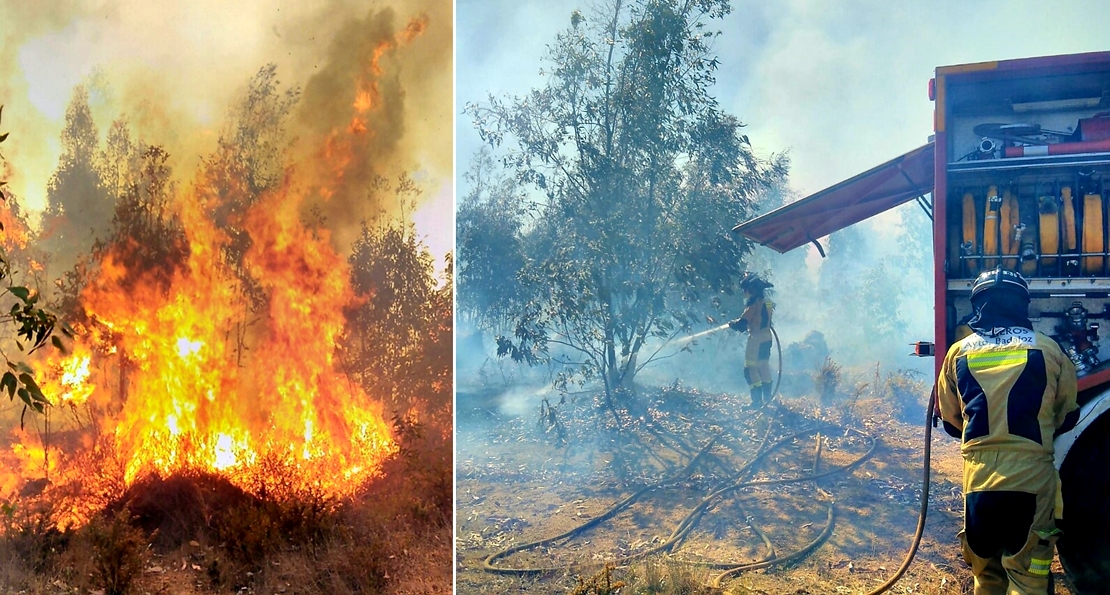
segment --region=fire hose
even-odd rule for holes
[[[935,388],[930,394],[930,398],[926,410],[925,436],[923,454],[923,471],[921,505],[919,510],[918,521],[914,536],[907,554],[899,568],[890,579],[882,585],[866,595],[877,595],[888,590],[902,578],[912,562],[920,545],[924,530],[927,514],[930,480],[930,464],[933,414],[936,402]]]
[[[925,431],[923,451],[922,476],[922,493],[917,524],[908,552],[896,572],[885,582],[866,595],[878,595],[887,591],[902,578],[912,563],[922,539],[928,510],[928,500],[930,488],[930,469],[931,447],[934,412],[937,398],[935,388],[930,393],[929,401],[926,407]],[[772,325],[770,328],[778,350],[779,361],[776,384],[772,394],[772,399],[777,396],[782,376],[782,356],[781,343],[775,330]],[[771,565],[760,561],[748,567],[739,567],[728,570],[714,579],[713,587],[719,587],[720,580],[732,574],[764,567]],[[823,542],[827,536],[824,531],[814,542],[784,562],[788,562],[807,554]],[[826,531],[831,534],[833,510],[830,505]],[[817,465],[817,460],[815,460],[815,470]]]
[[[805,481],[814,481],[855,468],[870,457],[877,446],[878,440],[854,428],[846,428],[871,441],[868,450],[848,464],[818,473],[821,452],[819,442],[812,475],[770,480],[742,481],[742,477],[761,459],[780,446],[818,429],[803,430],[787,436],[767,446],[774,420],[769,419],[766,433],[754,457],[736,473],[729,484],[712,491],[682,519],[664,542],[649,549],[602,563],[573,563],[556,566],[536,567],[504,567],[495,565],[496,561],[520,552],[568,539],[602,523],[630,506],[645,494],[681,480],[690,475],[696,465],[725,432],[716,433],[682,469],[654,484],[645,486],[611,506],[601,514],[558,535],[509,547],[490,554],[482,560],[482,569],[492,573],[522,576],[543,574],[598,566],[602,564],[618,566],[665,551],[671,552],[691,531],[712,503],[728,493],[751,487],[777,485]],[[776,556],[767,535],[749,520],[748,524],[768,548],[769,555],[760,560],[744,564],[725,562],[689,562],[696,565],[724,570],[711,580],[713,589],[720,589],[721,582],[732,575],[792,562],[805,557],[831,536],[835,517],[834,502],[830,501],[823,530],[803,548],[785,555]],[[908,552],[897,571],[884,583],[867,595],[878,595],[888,590],[904,576],[917,552],[923,535],[928,503],[932,421],[935,399],[934,392],[927,407],[923,467],[923,488],[917,526]],[[771,330],[777,347],[779,364],[771,401],[778,395],[782,376],[782,349],[778,335],[772,325]]]
[[[872,455],[877,445],[877,440],[856,429],[849,429],[870,440],[869,449],[850,463],[817,474],[788,478],[746,481],[740,479],[760,460],[780,446],[806,434],[818,432],[820,428],[798,431],[784,437],[767,447],[773,421],[769,419],[767,432],[757,454],[734,475],[730,483],[711,492],[682,519],[664,542],[644,551],[611,560],[606,564],[619,566],[660,552],[673,550],[689,533],[712,504],[726,494],[745,488],[818,480],[856,467]],[[556,566],[536,567],[497,567],[494,562],[519,552],[534,549],[554,542],[568,539],[611,518],[647,493],[683,479],[691,473],[699,460],[720,437],[721,432],[711,438],[695,457],[679,471],[657,483],[646,486],[621,500],[602,513],[573,528],[558,535],[506,548],[488,555],[482,562],[482,569],[494,573],[524,576],[600,566],[605,563],[574,563]],[[831,503],[825,528],[817,538],[802,550],[786,556],[768,558],[755,563],[757,568],[790,562],[806,554],[826,539],[831,534],[833,514]],[[710,563],[716,567],[729,568],[721,577],[753,568],[733,563]]]
[[[495,566],[493,562],[519,552],[534,549],[554,542],[568,539],[609,519],[630,506],[645,494],[682,479],[689,475],[698,461],[703,457],[724,432],[719,432],[711,438],[685,466],[670,477],[653,484],[647,485],[614,504],[601,514],[559,535],[506,548],[488,555],[482,562],[482,568],[488,572],[521,576],[547,573],[579,567],[589,567],[589,564],[570,564],[561,566],[513,568]],[[664,543],[645,551],[607,562],[611,564],[620,564],[630,562],[671,548],[686,536],[704,511],[709,499],[705,500],[683,519]],[[781,383],[782,365],[782,349],[776,332],[772,325],[771,329],[778,351],[779,364],[776,384],[772,392],[771,401],[776,396]],[[742,474],[764,455],[772,424],[768,423],[767,431],[754,459],[742,468],[737,476]],[[665,342],[659,349],[668,344],[673,337]],[[728,326],[722,325],[721,330]]]

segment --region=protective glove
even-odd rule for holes
[[[728,326],[732,329],[739,332],[745,332],[747,329],[747,321],[743,319],[739,318],[728,322]]]

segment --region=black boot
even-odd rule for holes
[[[751,402],[747,408],[753,409],[760,408],[763,404],[763,385],[751,387]]]

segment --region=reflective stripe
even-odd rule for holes
[[[1047,576],[1050,572],[1051,560],[1040,559],[1032,558],[1029,570],[1030,573],[1036,575]]]
[[[1007,351],[995,351],[972,353],[967,355],[969,369],[977,370],[996,367],[1021,365],[1027,361],[1027,350],[1009,350]]]

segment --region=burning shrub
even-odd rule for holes
[[[110,509],[127,511],[139,526],[149,533],[156,536],[154,545],[162,550],[171,549],[187,541],[201,537],[201,533],[207,530],[218,513],[237,509],[245,502],[257,499],[230,483],[226,478],[208,473],[197,472],[176,474],[165,478],[155,475],[148,476],[133,484]]]
[[[254,493],[243,490],[224,477],[206,472],[179,473],[169,477],[149,476],[132,485],[115,506],[129,511],[144,530],[155,536],[155,546],[167,552],[191,540],[217,541],[227,554],[227,562],[247,569],[256,568],[268,555],[285,547],[310,547],[323,541],[334,530],[339,502],[323,491],[296,487],[294,468],[272,462],[264,467],[269,471],[254,482],[262,487]]]

